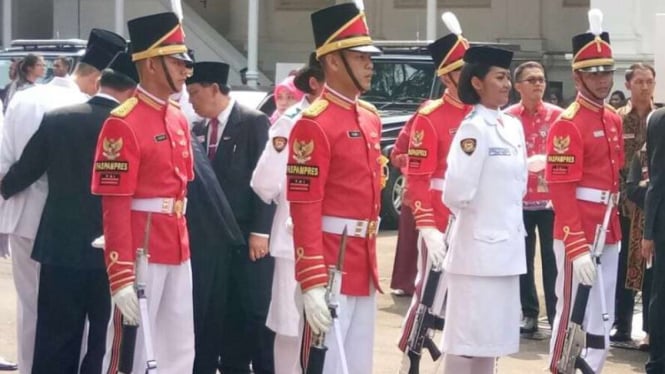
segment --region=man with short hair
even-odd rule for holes
[[[101,199],[90,194],[89,188],[94,151],[100,130],[110,111],[133,94],[138,77],[128,53],[120,53],[107,69],[103,70],[100,80],[100,91],[86,103],[61,108],[46,113],[39,128],[27,144],[20,158],[9,170],[3,179],[0,188],[3,197],[8,198],[19,193],[45,174],[49,174],[49,191],[35,241],[32,257],[41,264],[38,303],[38,314],[33,373],[74,373],[80,365],[81,373],[100,373],[105,349],[106,332],[110,311],[108,284],[102,251],[91,247],[91,242],[102,233]],[[85,357],[79,358],[86,320],[88,324],[87,342],[84,346]]]
[[[116,54],[126,48],[126,41],[120,36],[107,30],[93,29],[90,34],[87,50],[77,66],[71,79],[56,77],[48,84],[36,86],[17,93],[13,98],[6,111],[2,142],[0,146],[0,175],[5,174],[11,165],[18,161],[24,148],[41,123],[44,113],[50,110],[87,101],[89,95],[94,95],[98,90],[98,81],[102,70],[107,67]],[[0,199],[0,233],[9,234],[9,245],[12,251],[12,267],[18,299],[17,318],[18,344],[18,364],[21,372],[31,372],[35,342],[35,333],[37,317],[37,295],[39,280],[39,264],[31,258],[34,243],[48,191],[47,179],[45,175],[31,185],[22,193],[4,202]]]
[[[288,144],[288,157],[286,189],[292,218],[295,253],[295,276],[302,292],[306,321],[303,348],[303,367],[307,367],[311,338],[325,333],[325,344],[328,348],[323,366],[323,373],[330,374],[342,372],[342,365],[348,365],[348,373],[372,373],[372,363],[376,306],[376,291],[380,290],[377,267],[376,240],[382,183],[386,180],[381,171],[385,161],[380,152],[381,123],[375,108],[357,97],[370,88],[373,71],[371,55],[380,52],[372,43],[364,12],[353,3],[344,3],[318,10],[311,15],[317,57],[324,71],[326,84],[320,97],[305,110],[291,132]],[[329,280],[328,267],[337,265],[344,231],[347,236],[343,261],[337,313],[339,328],[329,329],[333,321],[326,300],[326,286]],[[342,363],[340,350],[344,350],[347,361]]]
[[[220,357],[220,371],[227,373],[248,373],[251,365],[254,372],[260,374],[273,373],[273,348],[274,334],[265,324],[270,302],[274,259],[268,255],[268,241],[274,213],[274,205],[264,203],[250,187],[251,176],[268,138],[269,120],[262,112],[241,105],[231,96],[228,84],[229,65],[221,62],[197,62],[194,66],[194,73],[186,82],[192,105],[197,114],[208,119],[205,138],[207,153],[222,189],[227,196],[236,220],[243,234],[246,245],[224,247],[226,243],[219,243],[220,250],[229,250],[230,275],[218,267],[214,282],[220,287],[225,286],[228,293],[226,300],[221,299],[224,295],[214,296],[209,306],[208,313],[217,309],[220,303],[230,305],[222,315],[209,314],[211,319],[223,324],[223,334],[207,336],[208,355],[213,358]],[[211,367],[205,364],[206,371],[200,371],[206,374]]]
[[[579,287],[590,287],[582,328],[586,333],[586,352],[584,358],[595,374],[602,371],[609,348],[606,344],[610,327],[603,319],[603,314],[607,313],[612,321],[613,315],[619,245],[621,233],[616,207],[612,208],[604,242],[598,253],[591,253],[598,226],[603,224],[608,205],[616,202],[619,185],[619,171],[624,162],[621,120],[612,107],[604,102],[611,90],[614,70],[614,61],[608,33],[601,30],[602,13],[595,9],[588,12],[592,31],[574,36],[572,40],[574,58],[572,62],[573,75],[578,94],[575,100],[551,126],[547,139],[547,155],[546,176],[555,213],[553,245],[557,262],[558,274],[556,284],[557,308],[550,345],[550,372],[558,374],[557,364],[562,357],[573,306]],[[602,270],[602,278],[596,274]]]
[[[653,99],[656,72],[651,65],[643,63],[637,63],[630,66],[625,74],[625,86],[630,92],[630,97],[626,105],[616,110],[623,120],[623,138],[626,160],[622,167],[621,172],[620,220],[622,233],[621,249],[620,253],[615,298],[616,302],[614,324],[616,331],[609,337],[612,342],[631,342],[632,325],[635,293],[642,288],[645,260],[635,251],[638,247],[630,244],[641,241],[642,234],[641,223],[631,219],[637,206],[626,197],[626,180],[630,163],[635,153],[641,149],[645,143],[647,130],[646,123],[649,113],[656,109]]]
[[[96,147],[91,183],[92,194],[101,196],[105,244],[104,252],[112,302],[115,307],[107,336],[105,363],[109,373],[117,372],[123,325],[139,325],[133,359],[133,373],[144,373],[154,359],[161,374],[180,374],[193,372],[194,348],[192,293],[188,231],[185,217],[187,185],[194,178],[189,126],[178,106],[168,98],[180,90],[191,71],[191,60],[187,53],[182,26],[174,13],[168,12],[132,19],[127,24],[132,45],[132,58],[139,72],[140,83],[134,95],[112,111],[102,128]],[[135,283],[137,278],[144,287],[146,298],[144,308],[140,310]],[[152,344],[154,357],[148,357],[147,349],[148,339]],[[137,256],[138,247],[148,251],[144,256]],[[135,272],[137,263],[141,273]]]
[[[64,56],[60,56],[54,60],[52,67],[54,77],[66,77],[69,73],[71,66],[71,60]]]
[[[527,273],[520,276],[520,295],[523,316],[521,333],[535,333],[538,329],[539,304],[534,275],[534,263],[537,228],[541,254],[542,274],[548,323],[552,325],[556,309],[555,283],[557,271],[553,248],[553,231],[554,213],[551,207],[550,198],[544,172],[547,134],[551,125],[563,111],[559,106],[542,101],[547,85],[544,68],[539,62],[529,61],[518,66],[514,73],[514,86],[521,98],[520,102],[509,107],[505,111],[521,120],[526,138],[527,156],[540,159],[537,166],[533,161],[529,166],[527,192],[523,202],[523,216],[525,228],[527,232],[526,243]]]

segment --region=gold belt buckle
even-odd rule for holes
[[[371,238],[371,237],[376,235],[377,233],[377,221],[375,220],[371,220],[370,222],[369,220],[367,231],[367,237]]]
[[[173,212],[178,218],[182,217],[184,208],[184,201],[182,200],[176,200],[173,207]]]

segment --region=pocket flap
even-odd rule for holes
[[[481,229],[474,231],[474,239],[490,243],[494,243],[507,240],[509,237],[509,232],[506,230],[495,230]]]

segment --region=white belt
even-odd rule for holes
[[[593,188],[583,187],[576,187],[576,199],[596,203],[605,204],[605,205],[609,203],[610,199],[615,199],[619,195],[614,194],[607,190],[602,190]]]
[[[369,237],[377,235],[380,220],[361,220],[351,219],[329,216],[322,216],[322,230],[328,233],[341,235],[346,227],[348,236],[357,237]]]
[[[434,178],[430,179],[430,189],[433,190],[443,191],[444,181],[444,179],[442,178]]]
[[[157,213],[172,215],[174,214],[179,217],[186,213],[187,199],[163,198],[136,198],[132,199],[131,208],[132,210],[137,211]]]

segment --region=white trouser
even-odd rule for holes
[[[272,288],[271,301],[266,323],[267,327],[275,332],[274,351],[274,366],[275,374],[301,374],[302,370],[300,361],[303,329],[303,309],[301,293],[298,283],[295,279],[295,264],[293,260],[279,257],[275,257]]]
[[[193,369],[194,353],[194,335],[191,269],[189,260],[179,265],[149,264],[146,279],[146,292],[154,352],[159,374],[176,374],[191,373]],[[119,342],[117,341],[115,331],[122,328],[119,323],[119,318],[115,318],[115,312],[111,319],[107,336],[107,351],[104,358],[104,373],[116,374]],[[143,332],[139,326],[137,337],[134,360],[133,373],[140,374],[145,373],[146,363],[145,349],[143,343]]]
[[[17,295],[17,353],[19,372],[21,374],[31,374],[33,361],[37,319],[37,310],[40,269],[40,264],[31,258],[34,240],[15,235],[9,235],[9,244],[11,251],[12,265],[12,269]]]
[[[370,295],[360,297],[341,295],[339,300],[340,304],[338,310],[338,321],[344,346],[348,368],[348,373],[372,373],[373,361],[374,336],[376,309],[376,299],[374,287],[370,287]],[[341,374],[342,370],[338,346],[335,335],[335,329],[331,326],[324,343],[328,348],[325,359],[323,374]]]
[[[436,371],[437,374],[492,374],[497,372],[497,366],[498,360],[494,357],[467,357],[448,354],[444,354]]]
[[[614,320],[615,292],[618,262],[619,244],[605,245],[601,258],[601,268],[604,283],[601,291],[597,275],[590,292],[583,325],[583,329],[588,333],[601,336],[608,335]],[[557,363],[561,355],[561,350],[573,305],[579,282],[573,273],[572,261],[565,261],[563,241],[554,240],[554,248],[557,264],[558,273],[556,283],[557,304],[550,345],[550,370]],[[590,348],[586,350],[585,360],[597,374],[601,373],[609,349],[608,345],[603,349],[596,349]],[[603,322],[600,292],[604,292],[606,304],[605,310],[609,317],[607,322]]]

